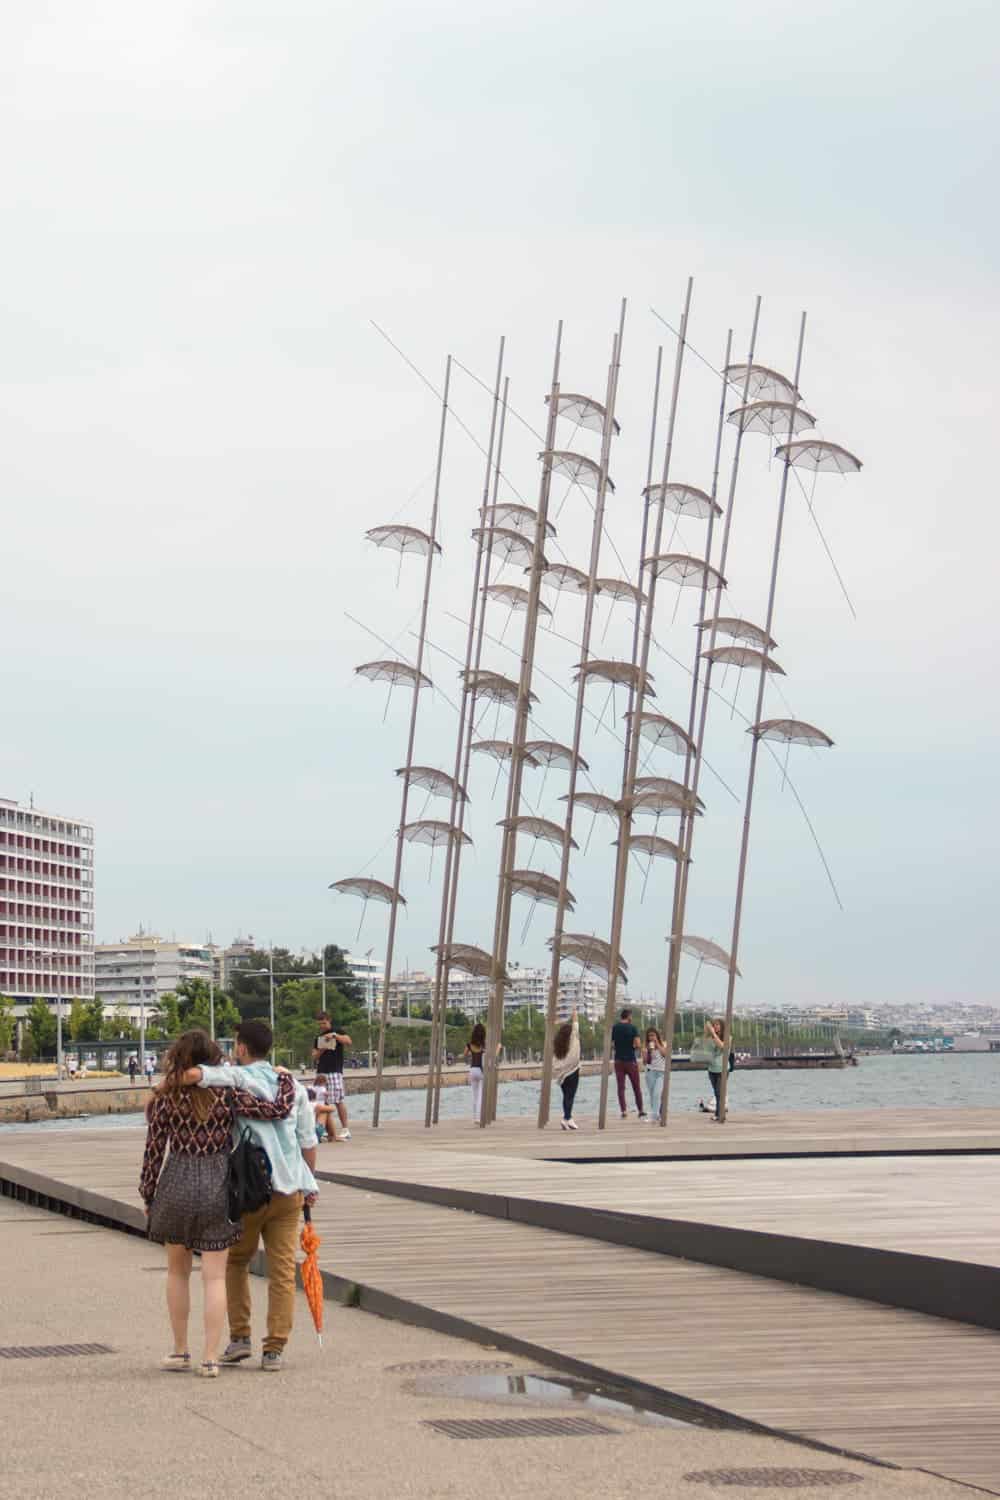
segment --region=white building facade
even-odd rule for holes
[[[588,973],[573,973],[563,970],[560,975],[557,1015],[559,1020],[568,1019],[574,1007],[578,1009],[579,1015],[593,1021],[603,1020],[607,997],[607,983]],[[546,1008],[550,973],[548,969],[509,965],[511,983],[505,991],[505,1012],[527,1008],[542,1009]],[[490,980],[454,971],[449,975],[448,1008],[462,1010],[469,1018],[484,1018],[489,1001]],[[405,1015],[410,1011],[430,1005],[433,992],[433,975],[425,972],[396,974],[390,985],[390,1008],[394,1013]]]
[[[104,1002],[106,1012],[124,1008],[132,1022],[137,1024],[144,1009],[147,1015],[158,1005],[160,997],[175,990],[182,980],[200,979],[207,983],[215,980],[215,961],[210,945],[170,941],[141,932],[130,938],[113,944],[98,944],[95,951],[95,988],[97,996]]]
[[[75,817],[47,812],[7,799],[0,799],[0,991],[15,1001],[15,1015],[22,1016],[39,997],[64,1011],[75,999],[86,1000],[94,997],[94,826]]]

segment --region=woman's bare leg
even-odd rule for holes
[[[210,1252],[204,1250],[201,1257],[201,1266],[204,1307],[204,1341],[203,1362],[212,1364],[218,1360],[219,1350],[225,1326],[227,1309],[225,1279],[228,1250]]]
[[[166,1293],[168,1313],[174,1341],[173,1353],[180,1355],[189,1353],[188,1330],[190,1310],[190,1278],[192,1263],[192,1252],[180,1245],[167,1244],[167,1284]]]

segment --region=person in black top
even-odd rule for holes
[[[340,1140],[348,1140],[352,1137],[349,1127],[343,1077],[344,1059],[344,1047],[353,1045],[350,1036],[334,1029],[328,1014],[322,1013],[316,1017],[320,1030],[314,1041],[313,1056],[317,1069],[315,1088],[328,1105],[335,1107],[341,1124]],[[328,1139],[333,1140],[337,1139],[332,1126],[332,1116],[327,1116]]]
[[[627,1006],[621,1010],[621,1018],[612,1028],[612,1045],[618,1098],[622,1120],[627,1117],[625,1086],[626,1077],[631,1083],[639,1118],[646,1119],[640,1084],[637,1054],[641,1046],[640,1034],[632,1022],[632,1010]]]

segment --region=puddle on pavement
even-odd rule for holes
[[[619,1388],[555,1373],[481,1373],[466,1375],[426,1375],[407,1381],[405,1387],[408,1393],[423,1396],[446,1396],[513,1405],[533,1405],[544,1404],[570,1406],[591,1412],[623,1418],[641,1425],[657,1427],[683,1427],[716,1425],[688,1414],[644,1407]]]

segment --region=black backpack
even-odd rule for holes
[[[266,1150],[255,1140],[250,1130],[244,1125],[237,1143],[229,1155],[227,1175],[228,1220],[236,1224],[245,1215],[266,1206],[272,1198],[272,1169]]]

